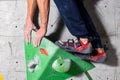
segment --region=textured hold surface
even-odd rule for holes
[[[27,9],[26,0],[0,0],[0,72],[3,74],[4,80],[26,80],[25,69],[24,51],[23,42],[23,31],[25,22],[25,18]],[[94,63],[96,66],[96,68],[90,72],[93,78],[93,80],[120,80],[120,34],[120,0],[85,0],[85,4],[87,9],[91,16],[102,39],[102,41],[104,46],[108,51],[107,50],[108,55],[108,58],[106,62],[102,64]],[[68,31],[66,27],[64,27],[63,20],[62,22],[58,11],[53,1],[54,0],[51,0],[51,5],[50,10],[51,8],[50,15],[48,29],[47,35],[50,35],[53,40],[59,40],[57,39],[65,40],[69,38],[74,38]],[[69,79],[70,80],[87,80],[86,76],[83,75],[79,75]],[[57,34],[57,38],[56,36]]]

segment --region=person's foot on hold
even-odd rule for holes
[[[106,53],[103,48],[96,48],[90,55],[90,60],[94,62],[105,62],[105,61],[107,57],[106,58]]]
[[[61,48],[65,50],[70,52],[74,52],[84,54],[90,54],[92,51],[92,46],[88,39],[84,39],[86,40],[80,38],[79,40],[77,39],[72,40],[74,39],[67,39],[69,40],[65,42],[61,41],[60,40],[55,42],[55,44],[59,46]]]

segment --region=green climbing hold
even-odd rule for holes
[[[58,72],[63,72],[61,73],[68,72],[69,71],[71,64],[71,60],[69,59],[62,59],[61,57],[57,59],[56,59],[52,65],[52,68]]]

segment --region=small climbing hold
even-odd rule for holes
[[[39,62],[38,58],[35,58],[35,59],[29,62],[28,65],[28,71],[32,73],[34,72],[36,68],[39,64]]]
[[[46,49],[42,48],[40,48],[40,53],[45,55],[48,56],[48,53]]]
[[[53,62],[52,67],[55,71],[63,73],[68,72],[71,66],[71,60],[69,59],[62,59],[61,57],[57,59]]]

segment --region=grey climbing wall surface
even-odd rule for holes
[[[24,49],[24,44],[23,46],[24,41],[23,32],[25,21],[26,12],[27,8],[26,0],[0,0],[0,72],[2,73],[4,80],[26,80],[25,69]],[[118,0],[84,0],[86,7],[94,22],[98,31],[100,34],[104,46],[107,50],[108,58],[106,62],[101,64],[99,63],[92,63],[97,67],[89,72],[93,78],[93,80],[120,80],[120,46],[119,48],[120,42],[120,1]],[[51,5],[50,10],[51,8],[50,15],[48,29],[48,31],[46,35],[53,39],[53,41],[58,40],[58,39],[65,40],[69,38],[74,38],[68,31],[60,17],[59,13],[53,1],[54,0],[51,0]],[[87,78],[84,74],[82,75],[75,76],[67,80],[87,80]]]

